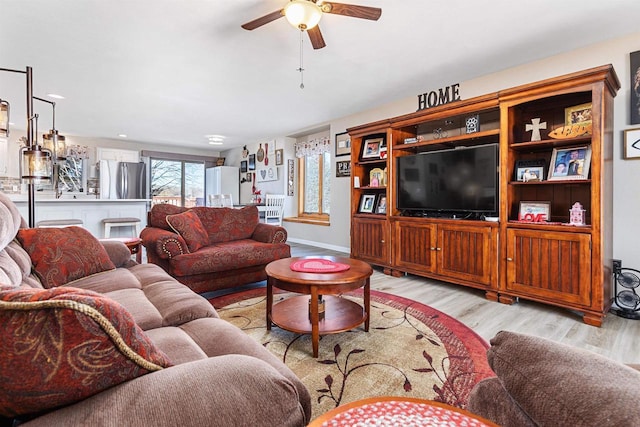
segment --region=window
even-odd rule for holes
[[[204,206],[205,166],[204,162],[193,162],[181,160],[173,160],[167,159],[151,158],[150,163],[150,181],[152,204],[165,203],[187,207]]]
[[[330,190],[331,168],[331,156],[329,151],[322,154],[306,156],[299,159],[299,186],[300,190],[299,203],[300,211],[298,216],[310,219],[328,221],[330,213]]]

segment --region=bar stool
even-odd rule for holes
[[[78,226],[83,227],[83,221],[79,219],[59,219],[57,220],[42,220],[37,222],[35,227],[42,228],[58,228],[70,226]]]
[[[140,219],[132,217],[123,217],[119,218],[104,218],[102,221],[104,225],[104,238],[110,238],[111,230],[112,227],[130,227],[134,229],[136,237],[140,235]]]

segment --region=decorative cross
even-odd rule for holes
[[[547,129],[547,122],[540,122],[541,118],[532,118],[532,124],[526,124],[525,131],[532,131],[531,141],[541,141],[540,129]]]

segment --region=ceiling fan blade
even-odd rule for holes
[[[283,9],[276,11],[241,25],[241,27],[247,30],[253,30],[257,28],[273,21],[284,16],[284,10]]]
[[[373,20],[377,20],[380,18],[382,11],[380,8],[347,4],[330,2],[325,2],[321,4],[323,12],[358,18]]]
[[[319,26],[315,26],[315,27],[307,31],[308,34],[312,45],[314,49],[320,49],[325,47],[326,45],[320,30]]]

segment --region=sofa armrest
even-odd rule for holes
[[[283,227],[275,225],[262,223],[258,223],[251,238],[259,242],[268,243],[286,243],[288,237],[286,229]]]
[[[308,423],[294,385],[267,363],[254,357],[234,354],[203,359],[171,367],[145,375],[111,388],[77,403],[43,415],[21,425],[28,426],[77,425],[131,425],[168,427],[179,426],[302,426]]]
[[[147,251],[152,251],[158,258],[165,259],[169,259],[185,253],[189,253],[187,245],[185,241],[179,234],[159,228],[153,227],[145,227],[142,231],[140,235],[143,245]]]
[[[122,267],[127,267],[132,264],[131,259],[131,252],[123,242],[119,241],[103,240],[99,240],[105,249],[110,259],[117,268]]]

